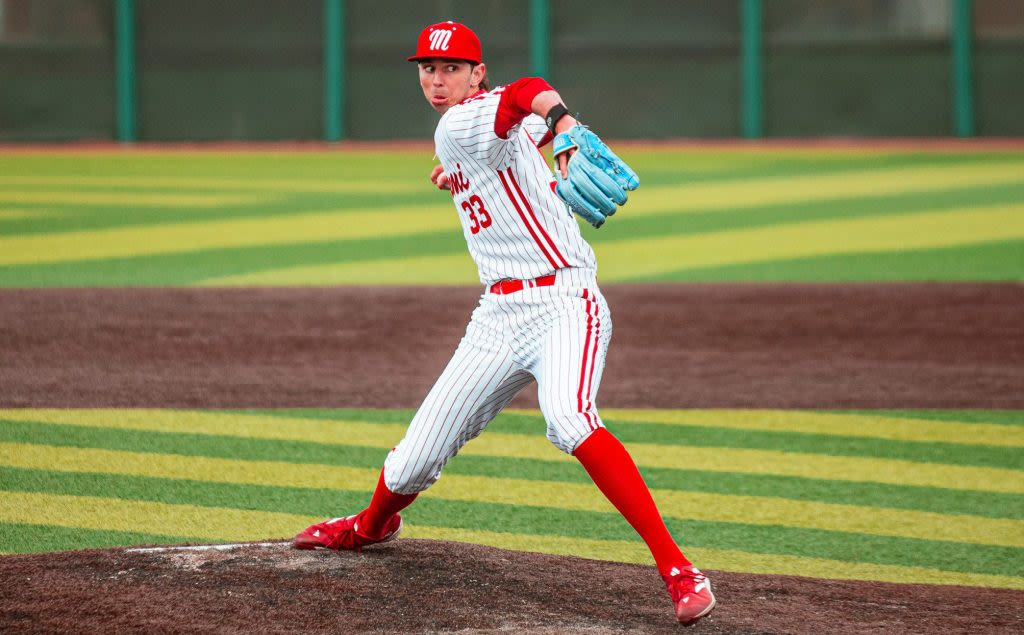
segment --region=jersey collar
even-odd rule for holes
[[[482,89],[478,89],[474,94],[468,96],[455,105],[461,105],[470,101],[481,97],[488,92]]]

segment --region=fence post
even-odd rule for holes
[[[972,0],[954,0],[952,11],[952,66],[954,94],[953,105],[954,110],[953,115],[955,134],[959,137],[971,137],[975,135],[974,114],[972,36]]]
[[[547,77],[549,72],[550,46],[550,0],[530,0],[530,70],[532,76]]]
[[[116,56],[115,62],[116,84],[116,101],[117,139],[124,144],[136,141],[136,90],[135,63],[136,53],[135,30],[135,0],[117,0],[115,10]]]
[[[762,0],[740,0],[742,67],[742,135],[750,140],[762,137],[763,111],[763,58],[762,35]]]
[[[324,88],[324,139],[328,142],[338,142],[344,137],[344,81],[345,61],[344,4],[343,0],[324,0],[324,44],[323,48]]]

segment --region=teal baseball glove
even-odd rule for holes
[[[635,190],[639,185],[639,176],[613,152],[598,136],[583,125],[575,125],[567,131],[555,136],[553,143],[555,162],[556,192],[561,199],[567,203],[572,211],[597,228],[601,227],[607,218],[615,213],[616,209],[627,201],[627,191]],[[566,177],[562,176],[558,166],[558,155],[575,150],[569,158]]]

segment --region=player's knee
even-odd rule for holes
[[[572,455],[577,447],[596,429],[603,426],[595,412],[583,414],[585,413],[574,412],[555,416],[549,419],[547,429],[547,437],[552,444],[564,453]]]
[[[414,463],[392,451],[385,462],[384,467],[384,482],[388,489],[397,494],[409,495],[421,492],[427,489],[440,478],[440,470],[434,463]]]

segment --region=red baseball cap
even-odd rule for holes
[[[433,58],[446,58],[463,60],[478,64],[482,62],[482,49],[479,37],[468,27],[458,22],[448,21],[428,26],[420,33],[417,44],[416,54],[406,59],[410,61]]]

